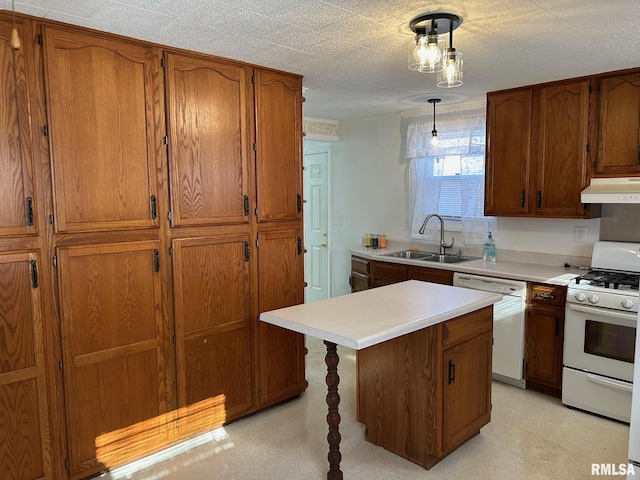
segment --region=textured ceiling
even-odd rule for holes
[[[640,66],[640,0],[467,0],[461,1],[369,0],[17,0],[15,11],[163,44],[240,60],[304,75],[305,98],[304,113],[306,117],[342,120],[429,107],[426,98],[442,97],[442,106],[480,100],[489,91],[632,67]],[[417,73],[407,69],[408,50],[413,37],[407,22],[417,15],[428,12],[449,12],[462,16],[463,22],[454,33],[454,47],[464,54],[464,85],[453,89],[436,88],[434,75]],[[0,9],[11,10],[11,0],[0,0]]]

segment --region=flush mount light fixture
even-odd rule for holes
[[[463,72],[462,53],[456,51],[453,47],[453,32],[462,22],[462,18],[457,15],[446,13],[431,13],[419,15],[410,21],[409,27],[416,35],[409,56],[409,69],[426,73],[438,73],[437,86],[447,88],[456,87],[462,85]],[[446,49],[446,43],[443,37],[447,32],[449,36],[449,45]]]
[[[436,127],[436,113],[435,111],[436,103],[438,103],[442,100],[438,98],[430,98],[432,99],[428,99],[428,103],[434,104],[433,105],[433,122],[432,137],[430,141],[431,146],[436,147],[438,144],[438,133]]]

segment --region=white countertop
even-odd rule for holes
[[[259,318],[262,321],[358,350],[425,328],[493,304],[501,300],[503,295],[413,280],[399,283],[310,303],[293,306],[262,313]]]
[[[497,262],[486,262],[482,259],[454,264],[444,264],[419,260],[404,259],[384,256],[384,254],[408,249],[408,245],[395,242],[389,244],[387,248],[376,249],[359,246],[351,249],[351,254],[374,260],[448,270],[465,273],[490,276],[494,277],[567,286],[573,278],[585,272],[574,268],[565,268],[561,265],[549,265],[537,263],[506,261],[500,260],[499,256]]]

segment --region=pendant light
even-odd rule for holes
[[[446,47],[444,39],[438,36],[437,29],[437,23],[434,18],[431,22],[431,28],[428,34],[425,27],[415,27],[415,47],[410,51],[409,65],[409,69],[427,73],[435,73],[443,69],[443,53]]]
[[[19,50],[21,46],[19,35],[16,27],[15,16],[15,0],[12,0],[12,11],[13,27],[10,39],[10,47],[14,50]]]
[[[444,68],[438,73],[437,87],[450,88],[460,86],[463,84],[463,66],[462,53],[456,51],[453,47],[453,35],[452,30],[449,32],[450,36],[449,46],[444,57]]]
[[[438,133],[436,127],[436,110],[435,112],[436,103],[438,103],[442,100],[439,98],[430,98],[432,99],[428,99],[428,103],[434,104],[433,105],[433,123],[432,136],[430,142],[431,146],[433,147],[437,147],[438,143]]]
[[[453,32],[462,22],[462,18],[458,15],[447,13],[430,13],[419,15],[410,21],[409,27],[415,34],[414,41],[411,46],[408,65],[409,69],[423,73],[438,73],[437,86],[447,88],[456,87],[462,85],[463,72],[462,67],[462,53],[456,51],[453,47]],[[449,33],[449,44],[447,49],[444,35]]]

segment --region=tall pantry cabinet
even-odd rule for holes
[[[23,47],[15,52],[8,45],[13,22],[0,12],[0,66],[8,73],[0,103],[0,356],[0,475],[3,479],[60,478],[82,479],[301,393],[305,389],[303,336],[258,322],[259,312],[303,302],[301,77],[215,57],[168,49],[126,38],[18,15],[17,20]]]
[[[171,411],[169,329],[163,285],[166,268],[165,242],[160,231],[159,211],[165,205],[161,173],[162,163],[162,105],[158,101],[159,59],[156,47],[51,25],[43,25],[41,29],[52,179],[54,237],[64,390],[64,413],[66,437],[66,467],[71,478],[81,478],[118,462],[135,459],[139,454],[167,441],[168,431],[159,419]]]
[[[0,66],[3,76],[0,98],[0,479],[29,479],[53,478],[53,459],[49,411],[52,401],[50,357],[51,349],[46,343],[49,318],[46,314],[51,296],[44,294],[51,282],[47,268],[42,265],[47,257],[42,231],[45,226],[40,215],[42,209],[37,192],[41,179],[38,174],[39,143],[33,141],[35,135],[31,121],[38,118],[38,108],[34,93],[34,50],[28,40],[20,50],[13,50],[9,44],[13,25],[10,17],[0,15]],[[18,17],[15,26],[21,38],[26,40],[32,36],[32,24]]]

